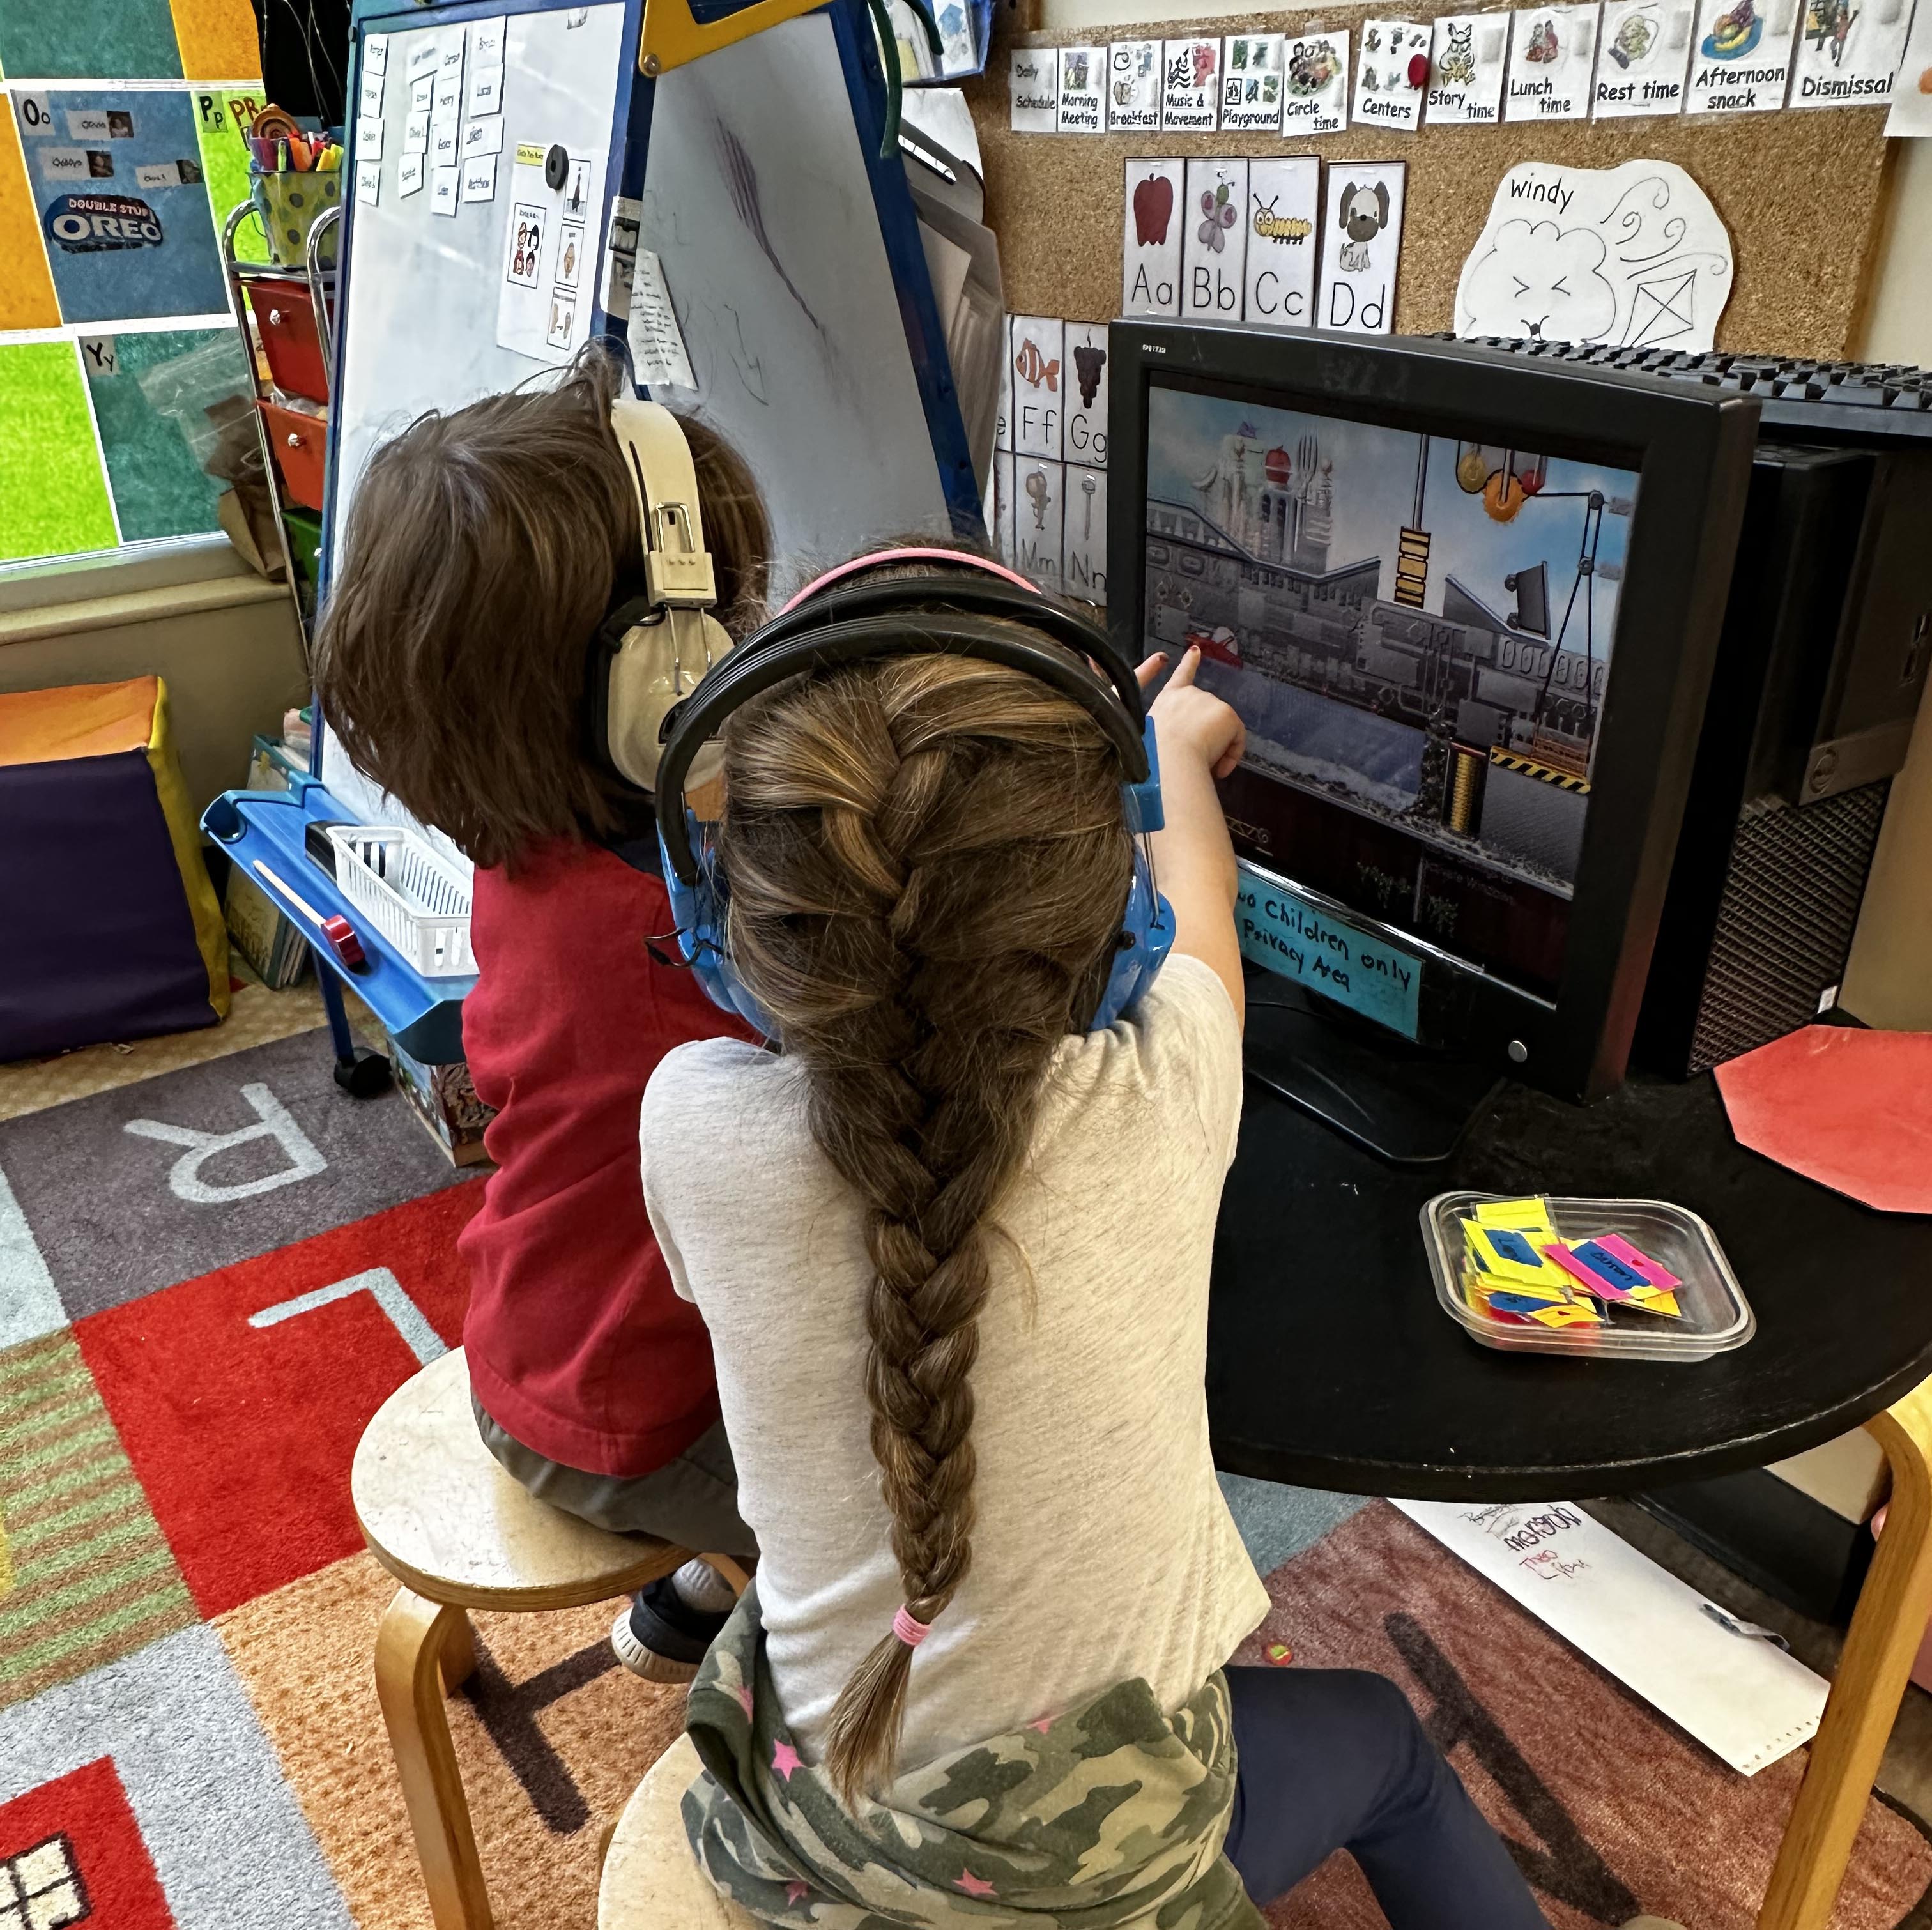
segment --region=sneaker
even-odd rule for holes
[[[640,1591],[613,1624],[611,1641],[617,1658],[627,1670],[645,1679],[658,1682],[687,1683],[693,1680],[709,1647],[728,1619],[725,1613],[711,1613],[692,1608],[680,1597],[670,1577],[665,1575]]]

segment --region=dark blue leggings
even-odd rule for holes
[[[1264,1906],[1286,1892],[1338,1848],[1348,1850],[1361,1868],[1393,1930],[1549,1930],[1527,1883],[1396,1685],[1384,1676],[1364,1671],[1229,1667],[1227,1670],[1239,1771],[1226,1850],[1255,1904]]]

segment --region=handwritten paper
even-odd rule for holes
[[[636,255],[629,314],[629,341],[639,384],[654,388],[663,386],[695,390],[697,382],[657,254],[640,248]]]
[[[1255,867],[1240,863],[1235,911],[1239,947],[1246,957],[1298,985],[1373,1019],[1412,1040],[1418,1037],[1421,960],[1315,904],[1291,887]],[[1203,652],[1211,658],[1215,638],[1204,642]]]

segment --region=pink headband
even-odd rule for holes
[[[910,548],[877,551],[851,560],[823,574],[795,594],[778,614],[788,614],[801,603],[824,589],[851,575],[882,564],[915,561],[945,562],[968,566],[998,577],[1022,588],[1037,593],[1037,587],[1023,576],[987,558],[970,553],[940,548]]]
[[[909,1648],[916,1648],[931,1631],[931,1625],[920,1622],[913,1617],[908,1607],[902,1604],[896,1612],[892,1626],[894,1635]]]

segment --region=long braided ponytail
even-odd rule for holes
[[[1059,1041],[1085,1026],[1106,983],[1132,866],[1114,758],[1091,719],[1040,681],[1006,667],[952,657],[909,655],[796,680],[736,716],[725,732],[726,803],[718,846],[730,885],[728,942],[738,972],[780,1025],[784,1049],[806,1067],[815,1142],[865,1202],[866,1247],[874,1276],[866,1300],[871,1432],[905,1605],[843,1689],[829,1726],[827,1765],[849,1800],[890,1769],[896,1757],[914,1644],[950,1603],[970,1568],[974,1518],[972,1372],[990,1277],[986,1223],[1028,1149],[1042,1079]]]

